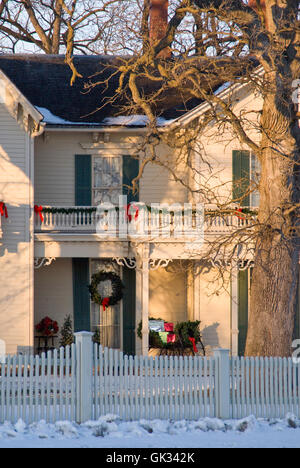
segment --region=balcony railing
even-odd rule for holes
[[[182,213],[184,212],[171,213],[143,210],[129,215],[123,210],[121,211],[107,212],[100,214],[96,212],[94,207],[45,207],[42,213],[43,221],[39,214],[35,214],[35,233],[81,233],[98,234],[102,237],[114,237],[118,238],[137,237],[157,238],[157,237],[178,239],[187,237],[196,238],[201,234],[210,235],[216,235],[247,227],[252,225],[254,221],[253,217],[239,213],[218,214],[206,213],[204,217],[194,212],[189,215]]]

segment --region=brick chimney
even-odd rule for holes
[[[169,0],[150,0],[150,44],[153,45],[157,44],[161,39],[165,37],[167,31],[168,23],[168,12]],[[160,52],[159,57],[164,58],[169,58],[171,55],[171,50],[167,48]]]
[[[266,24],[266,28],[269,29],[269,22],[266,13],[266,4],[265,0],[260,0],[260,4],[262,11],[263,12]],[[258,5],[256,0],[248,0],[248,6],[253,9],[257,12],[258,10]]]

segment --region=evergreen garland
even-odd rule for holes
[[[194,338],[196,344],[200,342],[201,338],[200,331],[199,325],[200,327],[200,321],[186,321],[188,322],[184,322],[178,323],[175,327],[175,332],[176,334],[180,339],[182,343],[183,347],[192,347],[191,340],[190,342],[189,338]]]

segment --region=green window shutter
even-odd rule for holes
[[[92,164],[90,155],[75,155],[75,206],[91,206],[92,200]]]
[[[136,320],[136,274],[135,270],[129,269],[125,267],[123,269],[123,282],[125,287],[124,291],[123,304],[123,352],[128,355],[135,355],[135,342],[136,338],[135,334]]]
[[[139,191],[134,194],[133,193],[128,186],[131,187],[133,179],[138,176],[139,170],[139,160],[134,158],[130,156],[123,156],[123,195],[127,195],[128,203],[135,202],[139,202]]]
[[[248,281],[249,283],[248,274],[248,270],[243,271],[239,271],[238,280],[238,326],[239,330],[238,347],[238,353],[241,357],[244,355],[246,343],[248,328]]]
[[[242,199],[240,202],[241,206],[250,206],[250,195],[245,195],[249,189],[250,185],[250,151],[236,151],[236,150],[232,152],[233,187],[233,200],[237,202]]]
[[[73,258],[73,293],[74,315],[74,332],[83,331],[90,331],[90,294],[88,288],[90,282],[89,267],[89,260],[84,258]]]

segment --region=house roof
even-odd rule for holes
[[[96,127],[110,126],[145,127],[147,121],[143,115],[135,115],[125,118],[128,113],[128,108],[124,110],[126,103],[126,95],[118,96],[118,100],[114,98],[119,85],[119,73],[117,69],[124,57],[112,56],[74,56],[74,65],[83,78],[77,78],[73,86],[69,86],[72,72],[69,67],[64,61],[65,56],[37,55],[25,55],[0,55],[0,68],[3,72],[28,100],[44,117],[44,121],[48,126],[59,127],[81,126]],[[187,95],[183,96],[179,90],[170,88],[155,101],[157,115],[161,116],[158,124],[162,126],[184,115],[201,104],[201,100],[193,98]],[[149,96],[163,85],[160,81],[153,81],[140,77],[139,85],[144,95]],[[224,83],[217,77],[214,89],[217,89]],[[86,84],[92,85],[97,83],[97,86],[90,86],[88,90]]]
[[[0,55],[0,68],[11,81],[37,110],[44,116],[44,121],[50,126],[87,126],[117,126],[122,125],[136,127],[144,127],[146,123],[142,116],[135,115],[131,118],[120,120],[122,109],[125,104],[125,97],[121,98],[116,102],[113,98],[119,85],[119,74],[115,72],[117,66],[123,58],[108,56],[74,56],[74,63],[79,73],[83,75],[83,78],[77,78],[74,85],[70,87],[71,71],[68,65],[64,63],[64,56],[36,55],[27,55]],[[162,126],[168,121],[178,117],[199,103],[199,101],[194,99],[189,100],[188,104],[182,104],[183,100],[178,93],[176,97],[164,101],[160,113]],[[84,87],[86,83],[99,83],[94,87],[88,90]],[[143,83],[145,92],[149,92],[149,83]]]

